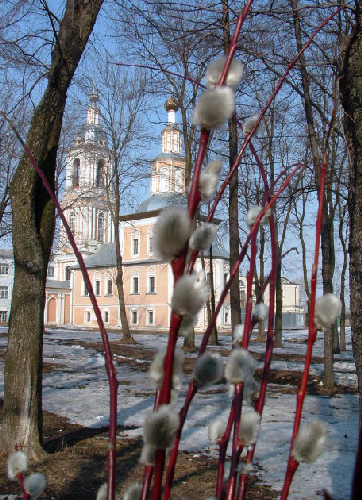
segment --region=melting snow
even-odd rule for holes
[[[44,335],[44,361],[58,365],[55,371],[44,375],[43,392],[43,402],[45,410],[67,417],[71,422],[91,427],[108,425],[108,413],[109,395],[103,356],[92,349],[77,344],[77,340],[83,343],[100,340],[98,333],[68,329],[52,329]],[[350,496],[350,487],[358,438],[358,396],[353,394],[339,394],[331,397],[315,396],[306,396],[302,425],[314,419],[321,419],[328,424],[328,440],[327,449],[313,465],[300,464],[293,482],[289,499],[296,500],[306,496],[309,500],[320,498],[322,489],[327,488],[335,500],[344,500]],[[296,402],[296,394],[282,394],[274,384],[266,403],[255,458],[256,469],[263,482],[280,491],[284,476],[289,449]],[[119,383],[118,410],[118,423],[131,428],[121,436],[142,436],[142,427],[145,416],[152,409],[154,401],[154,392],[148,383],[146,374],[126,365],[116,364]],[[183,433],[181,448],[194,453],[207,452],[216,457],[217,451],[207,440],[207,423],[223,414],[227,415],[230,402],[225,386],[217,385],[199,392],[193,401]],[[334,366],[336,383],[348,387],[356,387],[357,382],[351,350],[350,334],[348,330],[347,352],[337,356]],[[293,355],[305,355],[307,331],[283,331],[285,347],[274,352]],[[136,339],[145,349],[165,348],[167,340],[167,335],[136,335]],[[272,368],[278,370],[301,370],[300,362],[273,360]],[[323,357],[323,338],[319,335],[313,353],[317,356]],[[188,383],[185,379],[178,400],[178,409],[182,406]],[[312,364],[311,375],[323,375],[323,364]],[[0,362],[0,397],[3,397],[3,362]],[[223,336],[219,339],[225,347],[231,345],[231,336]],[[263,352],[264,348],[261,344],[252,344],[251,352]],[[118,334],[110,333],[110,341],[117,340]],[[0,346],[6,345],[6,338],[0,338]],[[150,361],[135,359],[140,364]],[[124,357],[119,355],[115,357],[121,362]]]

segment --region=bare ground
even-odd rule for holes
[[[107,452],[108,442],[107,438],[108,428],[88,428],[70,423],[66,418],[50,413],[44,412],[44,447],[48,455],[41,462],[31,465],[32,472],[43,472],[47,479],[47,487],[42,499],[72,500],[95,499],[97,489],[105,480],[107,473]],[[205,455],[181,452],[179,455],[172,500],[201,500],[214,495],[214,488],[217,464],[216,460]],[[117,492],[123,499],[123,492],[132,482],[142,482],[143,467],[139,462],[143,439],[125,439],[118,436],[117,459]],[[135,359],[152,360],[152,351],[143,348],[140,344],[125,345],[114,342],[112,348],[117,363],[117,354],[123,357],[118,362],[126,363],[145,372],[148,368],[148,363],[140,364]],[[280,392],[296,392],[301,377],[301,373],[286,370],[271,372],[271,389]],[[276,494],[252,475],[250,478],[247,498],[251,500],[267,500],[277,498]],[[17,483],[8,481],[6,471],[6,457],[0,455],[0,494],[15,494],[19,492]],[[308,385],[308,393],[325,394],[317,377]],[[102,352],[103,348],[100,343],[85,343],[86,347]],[[185,372],[191,373],[194,360],[186,357]],[[44,370],[48,372],[60,368],[45,362]],[[303,361],[297,356],[287,356],[290,361]],[[2,403],[0,399],[0,423],[2,416]],[[342,388],[336,387],[333,392],[342,392]],[[258,372],[255,376],[260,377],[262,372]],[[119,427],[119,433],[124,428]],[[0,352],[0,357],[5,353]]]

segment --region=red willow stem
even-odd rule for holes
[[[231,408],[228,419],[227,427],[223,437],[219,442],[219,455],[217,476],[216,485],[216,498],[224,498],[224,469],[226,454],[231,433],[233,425],[234,420],[235,408],[235,397],[232,403]]]
[[[331,119],[329,125],[323,155],[323,161],[320,174],[319,197],[319,205],[316,224],[315,258],[312,269],[311,288],[311,294],[309,316],[309,331],[307,348],[305,360],[305,366],[299,390],[297,394],[297,404],[292,437],[287,468],[281,498],[281,500],[287,499],[291,482],[299,464],[292,456],[293,445],[299,430],[309,374],[313,347],[316,337],[317,332],[314,320],[317,282],[317,275],[320,246],[321,229],[323,212],[325,189],[325,180],[328,161],[327,153],[329,140],[333,126],[337,108],[337,104],[336,87],[334,90],[334,102]]]
[[[213,217],[218,204],[235,170],[238,166],[247,146],[265,114],[281,88],[289,73],[296,63],[302,54],[309,46],[315,37],[332,18],[345,7],[341,6],[336,9],[333,13],[320,24],[289,64],[284,74],[280,79],[271,96],[259,115],[259,117],[250,133],[245,139],[243,145],[238,154],[233,165],[230,170],[228,175],[219,189],[209,213],[208,221],[210,221]]]
[[[38,165],[30,150],[18,132],[15,126],[5,114],[1,113],[9,124],[21,144],[29,160],[40,177],[45,188],[53,202],[57,210],[66,231],[68,238],[78,262],[82,273],[85,284],[89,292],[89,296],[95,313],[100,330],[104,348],[105,360],[105,365],[107,373],[110,392],[110,415],[109,432],[108,457],[108,485],[107,500],[113,500],[115,496],[115,474],[116,452],[116,437],[117,415],[117,397],[118,383],[111,350],[107,333],[105,329],[102,317],[83,258],[77,246],[73,235],[70,229],[59,202],[52,189],[43,171]]]
[[[255,223],[248,236],[239,255],[238,259],[230,273],[230,276],[222,292],[214,314],[204,334],[199,351],[198,357],[205,352],[209,337],[216,320],[233,279],[238,272],[241,263],[246,253],[247,247],[254,233],[257,229],[261,219],[272,205],[280,194],[286,187],[294,174],[301,167],[298,165],[285,180],[274,197],[269,202],[261,211],[256,219]],[[177,438],[174,442],[174,447],[171,454],[163,500],[168,500],[171,489],[175,466],[177,459],[178,448],[181,435],[187,412],[193,398],[197,391],[197,389],[192,379],[189,385],[189,389],[185,401],[184,406],[180,414],[180,424],[177,435]]]
[[[226,500],[233,500],[235,494],[237,475],[238,473],[237,468],[239,461],[241,451],[240,444],[239,432],[241,416],[242,412],[243,390],[243,383],[241,382],[235,384],[234,409],[234,429],[232,445],[232,453],[229,477],[227,487]]]
[[[16,476],[19,482],[19,485],[23,495],[23,500],[27,500],[31,497],[30,496],[25,489],[24,484],[24,477],[23,473],[18,473],[17,476]]]
[[[197,391],[197,388],[192,379],[189,385],[188,392],[186,396],[184,405],[180,412],[180,424],[176,435],[170,455],[169,465],[167,470],[165,486],[163,500],[168,500],[170,497],[174,475],[177,458],[178,451],[181,438],[182,431],[186,418],[189,408],[191,402],[193,398]]]
[[[239,269],[241,263],[246,253],[246,250],[253,235],[257,230],[261,219],[288,185],[290,180],[301,166],[297,165],[293,170],[286,178],[277,192],[260,212],[256,219],[254,224],[249,233],[242,248],[238,258],[233,268],[230,273],[230,277],[226,283],[222,292],[214,314],[213,314],[210,322],[204,334],[199,352],[201,354],[205,351],[209,336],[214,326],[222,305],[230,287],[232,281]]]
[[[269,286],[269,305],[268,328],[266,342],[266,351],[261,384],[258,399],[255,405],[255,410],[261,417],[263,412],[265,402],[267,386],[270,374],[270,366],[274,344],[274,311],[275,289],[276,274],[278,261],[274,214],[271,210],[269,223],[270,231],[271,254],[272,258],[272,268],[270,273]],[[265,203],[270,197],[272,187],[269,187],[264,167],[252,143],[250,142],[250,148],[256,160],[260,170],[266,190],[266,194],[263,203]],[[242,500],[245,496],[248,479],[248,474],[241,474],[239,480],[237,500]],[[252,462],[255,451],[255,445],[254,443],[247,453],[246,463]]]
[[[307,348],[305,360],[305,366],[299,390],[297,394],[297,407],[294,422],[292,439],[290,449],[288,462],[281,498],[281,500],[286,500],[288,496],[291,483],[295,472],[298,466],[298,462],[293,458],[292,453],[294,441],[298,433],[300,426],[303,405],[306,393],[307,382],[308,382],[313,347],[316,337],[316,327],[314,322],[318,263],[319,258],[320,240],[322,216],[323,209],[324,195],[326,164],[326,160],[324,159],[321,171],[319,201],[319,206],[316,225],[316,235],[315,256],[312,269],[311,288],[311,295],[309,317],[309,331]]]
[[[168,404],[170,400],[170,392],[172,381],[172,377],[174,350],[176,345],[178,334],[178,330],[182,320],[171,311],[171,325],[169,338],[164,365],[164,377],[159,400],[159,404]],[[188,211],[190,219],[193,219],[196,210],[201,198],[199,187],[199,180],[201,171],[202,163],[205,157],[207,144],[209,139],[210,131],[201,128],[201,132],[198,151],[197,153],[188,201]],[[229,48],[227,57],[218,85],[224,84],[231,61],[236,49],[236,43],[239,36],[242,25],[251,7],[253,0],[248,0],[242,12],[238,17],[235,29]],[[152,500],[159,500],[161,496],[162,478],[164,463],[158,463],[160,459],[156,452],[155,463],[155,478],[154,487],[152,493]],[[188,248],[188,244],[180,257],[173,262],[174,282],[182,275],[185,269],[185,261]],[[174,480],[169,474],[167,481]],[[182,266],[177,262],[182,259]],[[171,490],[171,483],[167,488]],[[171,464],[171,468],[175,466],[175,464]],[[161,476],[161,481],[158,477]]]
[[[145,468],[144,472],[142,490],[140,500],[148,500],[149,496],[149,491],[151,486],[152,476],[153,478],[154,467],[151,465],[147,465]]]

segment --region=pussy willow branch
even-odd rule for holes
[[[282,87],[290,71],[298,61],[301,55],[310,45],[315,37],[331,19],[343,9],[343,5],[334,11],[331,15],[322,22],[306,42],[289,64],[284,74],[280,79],[271,96],[262,110],[251,132],[245,139],[243,145],[238,154],[233,165],[230,170],[229,173],[221,187],[220,187],[210,211],[209,214],[208,222],[213,218],[216,208],[235,170],[238,166],[247,146],[269,107]]]
[[[227,427],[223,436],[219,441],[219,454],[217,475],[216,486],[216,499],[223,498],[225,493],[224,490],[224,476],[225,462],[227,449],[233,426],[235,410],[235,397],[232,402],[231,409],[229,413]]]
[[[234,414],[233,428],[232,451],[230,470],[227,486],[226,495],[226,500],[233,500],[235,493],[236,483],[238,472],[238,467],[240,456],[242,449],[240,446],[239,431],[242,412],[243,390],[243,383],[241,382],[235,384],[234,393],[234,399],[232,407],[230,413]]]
[[[169,404],[172,381],[172,377],[174,357],[174,350],[176,345],[181,319],[171,311],[170,329],[164,365],[164,375],[160,395],[159,404]],[[199,187],[199,180],[202,166],[205,156],[210,134],[210,131],[203,129],[201,131],[200,138],[188,200],[188,213],[191,220],[192,220],[201,199]],[[251,7],[253,0],[248,0],[243,10],[238,16],[233,36],[229,46],[227,57],[224,66],[218,85],[223,85],[225,81],[233,56],[236,50],[236,44],[240,34],[241,29]],[[151,500],[159,500],[161,496],[162,477],[165,460],[165,455],[157,452],[155,459],[155,472],[154,485],[152,492]],[[174,273],[174,284],[182,276],[185,270],[185,261],[188,248],[188,244],[180,257],[175,259],[172,264],[172,268]],[[167,475],[165,488],[164,499],[167,500],[170,494],[174,473]]]
[[[23,495],[23,500],[29,500],[30,496],[25,489],[24,484],[24,474],[22,473],[20,473],[16,476],[19,482],[19,485]]]
[[[269,307],[268,324],[266,342],[266,350],[263,369],[261,385],[259,391],[259,395],[255,405],[255,411],[262,417],[265,402],[267,386],[270,375],[270,366],[274,344],[274,310],[275,290],[276,274],[278,261],[274,214],[271,209],[269,221],[271,253],[271,260],[272,264],[269,281]],[[262,176],[266,192],[265,196],[263,200],[263,204],[270,200],[271,193],[271,189],[274,189],[274,185],[269,186],[264,166],[252,143],[250,141],[249,146],[255,158]],[[248,474],[240,474],[237,496],[237,500],[241,500],[245,497],[248,479]],[[255,443],[247,452],[246,463],[252,462],[255,450]],[[244,332],[243,345],[247,345],[251,335],[251,329],[249,335]]]
[[[105,329],[102,317],[83,258],[77,246],[73,235],[68,224],[58,200],[53,191],[43,171],[38,165],[31,152],[14,125],[5,113],[1,112],[2,116],[6,119],[22,146],[27,157],[40,177],[45,188],[53,202],[57,210],[67,234],[68,238],[78,262],[82,273],[85,284],[89,292],[89,296],[97,319],[104,347],[105,363],[110,391],[110,416],[109,433],[108,456],[108,491],[107,496],[108,500],[113,500],[115,496],[115,474],[116,452],[116,437],[117,415],[117,397],[118,383],[111,350],[107,333]]]
[[[274,203],[281,193],[287,186],[290,180],[299,169],[299,164],[287,177],[275,195],[261,211],[256,219],[254,226],[251,229],[242,248],[238,258],[233,268],[221,294],[214,313],[208,326],[204,334],[199,351],[198,356],[204,353],[207,345],[210,334],[215,324],[216,320],[229,289],[232,281],[238,272],[241,264],[246,254],[247,248],[253,235],[257,230],[261,219]],[[186,396],[184,405],[180,413],[180,423],[178,431],[171,454],[168,469],[163,500],[168,500],[170,495],[171,489],[177,457],[179,443],[189,407],[197,389],[192,379],[189,385],[188,392]]]
[[[293,428],[293,434],[290,447],[288,463],[281,497],[281,500],[286,500],[288,496],[291,482],[299,464],[294,458],[292,454],[294,442],[297,436],[300,426],[303,406],[306,394],[307,383],[308,381],[313,348],[317,333],[316,326],[314,321],[317,283],[317,275],[320,247],[321,229],[324,203],[325,189],[325,179],[328,162],[328,148],[330,136],[333,128],[337,107],[337,95],[335,86],[334,91],[334,102],[323,153],[323,162],[320,174],[319,197],[319,204],[316,225],[315,256],[312,269],[311,288],[311,293],[309,313],[309,332],[304,371],[297,396],[297,404]]]

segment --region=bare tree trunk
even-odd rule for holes
[[[113,221],[115,233],[116,255],[116,284],[118,295],[119,311],[122,329],[122,343],[133,343],[135,342],[130,332],[125,306],[123,275],[123,266],[120,246],[119,227],[120,197],[120,182],[118,166],[118,162],[115,161],[114,175],[115,181],[115,207],[113,213]]]
[[[361,306],[362,288],[362,220],[361,216],[362,210],[362,116],[360,111],[362,107],[362,19],[360,2],[356,2],[355,20],[356,24],[350,37],[341,51],[341,72],[340,87],[342,102],[344,109],[344,129],[350,156],[348,200],[348,207],[350,222],[350,240],[349,244],[350,264],[349,272],[352,343],[357,372],[360,401],[360,423],[362,419],[362,310]]]
[[[46,273],[53,238],[54,222],[54,207],[37,174],[24,153],[15,174],[11,189],[13,245],[15,264],[15,271],[12,304],[9,325],[9,336],[4,375],[4,406],[3,421],[0,438],[0,450],[8,454],[18,447],[25,450],[30,457],[36,458],[42,455],[42,344]],[[53,50],[47,88],[42,99],[34,112],[27,138],[27,145],[53,188],[56,169],[56,158],[67,91],[96,19],[103,0],[79,0],[78,2],[68,1]]]
[[[282,347],[282,316],[283,300],[282,277],[281,275],[282,271],[282,263],[278,262],[277,266],[276,281],[276,295],[275,304],[276,308],[275,319],[275,347]],[[280,252],[278,248],[278,258],[280,257],[279,254]]]
[[[239,254],[239,231],[238,208],[238,169],[236,169],[229,183],[229,205],[228,209],[229,217],[229,245],[230,269],[232,269],[238,258]],[[233,331],[236,325],[241,323],[241,312],[240,297],[239,280],[237,275],[231,284],[230,289],[231,327]],[[234,115],[229,121],[228,127],[229,129],[229,165],[232,166],[236,158],[238,151],[237,122]],[[230,42],[229,9],[228,0],[222,0],[223,14],[222,24],[223,28],[224,49],[224,53],[227,54]]]
[[[345,292],[345,278],[347,270],[348,261],[347,240],[347,234],[344,238],[343,230],[346,207],[343,203],[343,208],[340,199],[339,202],[339,236],[340,242],[342,246],[343,252],[343,261],[340,282],[340,298],[342,306],[340,318],[340,347],[341,351],[346,351],[345,325],[346,315]]]
[[[333,221],[333,216],[330,212],[331,207],[330,203],[331,191],[328,187],[328,180],[326,179],[327,192],[324,196],[324,208],[322,216],[321,235],[322,270],[323,284],[323,292],[328,293],[333,292],[333,276],[335,263],[334,244]],[[312,100],[311,99],[309,78],[306,66],[306,61],[304,53],[300,57],[300,68],[303,91],[304,91],[304,106],[309,140],[311,147],[317,194],[319,197],[320,185],[320,173],[322,161],[314,123]],[[324,387],[329,390],[334,386],[333,379],[333,333],[332,328],[327,328],[324,333],[325,342],[324,343],[325,350],[324,355]],[[296,42],[299,51],[302,46],[302,34],[297,0],[290,0],[293,11],[293,17]],[[325,352],[329,348],[332,352]],[[328,175],[330,180],[330,171]]]

